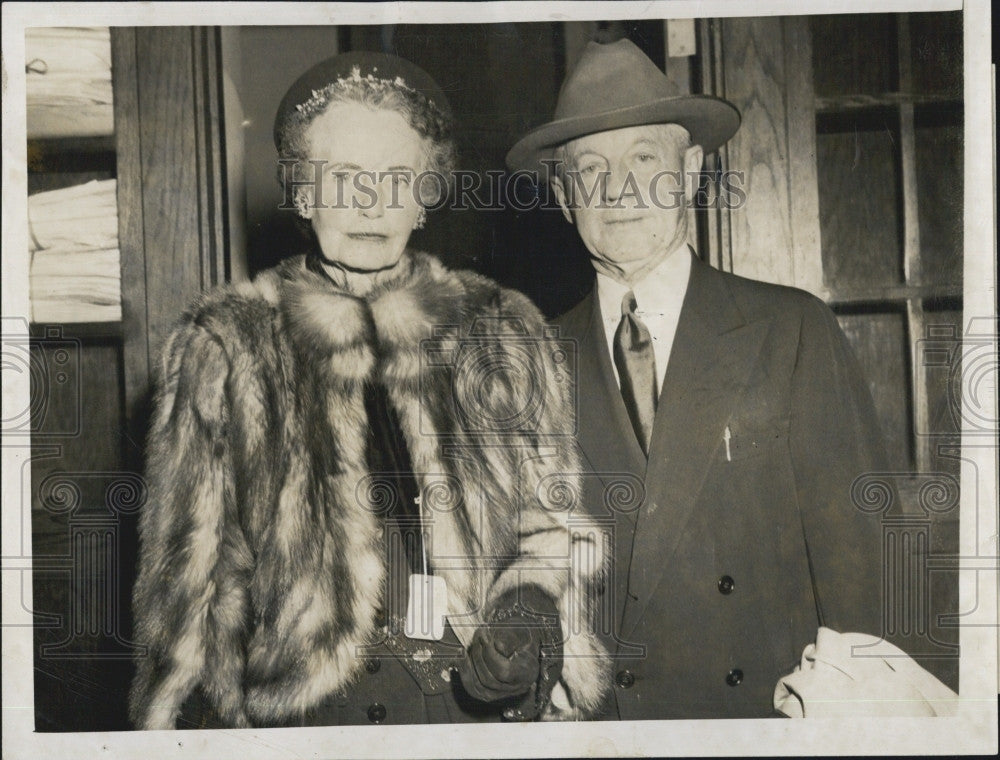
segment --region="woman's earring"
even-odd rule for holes
[[[421,206],[418,213],[417,217],[414,223],[413,228],[415,230],[423,229],[425,225],[427,217],[426,208]]]
[[[296,213],[302,218],[307,220],[311,218],[311,213],[308,200],[304,194],[300,193],[295,196],[294,206],[295,204]]]

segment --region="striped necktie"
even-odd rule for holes
[[[651,432],[657,404],[657,389],[654,352],[650,332],[636,315],[637,304],[633,292],[629,291],[622,299],[622,317],[614,336],[613,347],[613,359],[619,375],[622,396],[636,435],[644,453],[648,456]]]

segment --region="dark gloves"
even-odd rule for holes
[[[509,700],[510,704],[504,712],[505,717],[517,720],[533,720],[543,711],[562,670],[562,636],[557,609],[549,595],[536,586],[525,586],[500,595],[485,625],[477,630],[459,670],[463,685],[468,693],[479,700],[490,702]]]

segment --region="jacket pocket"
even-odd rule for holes
[[[753,421],[734,417],[729,420],[723,432],[723,442],[722,453],[725,461],[738,461],[761,455],[787,445],[788,431],[788,420]]]

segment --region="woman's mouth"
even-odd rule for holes
[[[354,233],[347,233],[347,237],[352,240],[366,242],[384,242],[388,239],[387,235],[379,233],[363,232],[358,232]]]

